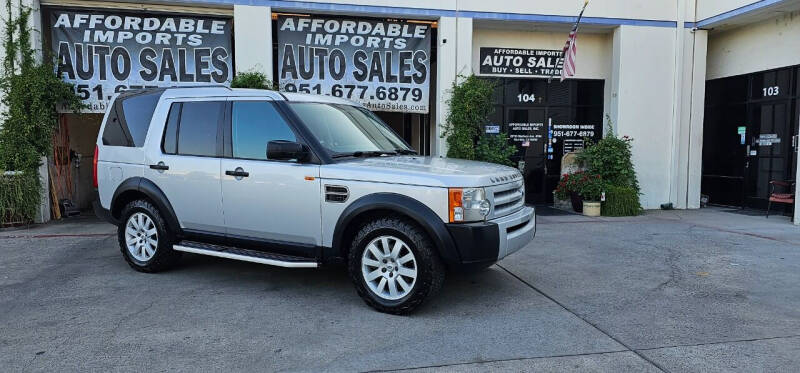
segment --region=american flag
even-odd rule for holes
[[[577,53],[577,37],[578,27],[585,9],[588,4],[588,0],[585,0],[583,7],[575,23],[570,32],[562,52],[564,60],[560,80],[562,82],[567,78],[575,75],[575,64]]]

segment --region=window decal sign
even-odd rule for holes
[[[481,47],[479,55],[480,57],[480,75],[504,75],[527,76],[560,76],[563,64],[563,52],[559,50],[551,50],[508,48],[486,47]]]
[[[138,89],[148,87],[206,85],[228,85],[233,77],[231,20],[222,18],[179,15],[159,15],[140,13],[93,10],[89,11],[51,10],[49,20],[52,51],[57,59],[57,74],[65,81],[75,84],[77,93],[88,106],[87,112],[104,113],[113,94],[126,89]]]
[[[347,19],[318,17],[278,16],[278,84],[283,91],[310,93],[341,97],[362,103],[370,110],[415,113],[429,113],[430,59],[431,32],[429,24],[365,19]]]

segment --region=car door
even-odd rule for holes
[[[221,199],[220,169],[221,157],[221,124],[225,113],[226,101],[190,100],[171,102],[159,148],[153,147],[148,153],[148,167],[145,172],[150,180],[154,181],[166,196],[172,207],[182,228],[199,233],[213,233],[224,235],[225,227]]]
[[[319,165],[289,161],[268,160],[266,156],[267,142],[275,140],[302,141],[274,102],[262,98],[251,100],[243,99],[231,100],[229,107],[229,118],[226,122],[225,136],[226,158],[222,160],[222,196],[228,237],[234,240],[245,240],[265,250],[296,256],[315,257],[321,238]]]

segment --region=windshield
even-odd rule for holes
[[[305,124],[318,141],[335,157],[346,156],[376,155],[391,154],[404,154],[415,153],[391,129],[371,112],[363,108],[341,104],[311,103],[289,103],[290,107]]]

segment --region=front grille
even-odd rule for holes
[[[487,188],[491,196],[492,208],[489,217],[489,219],[501,217],[515,212],[524,206],[525,201],[524,194],[524,183],[521,179],[514,182],[495,186]]]

